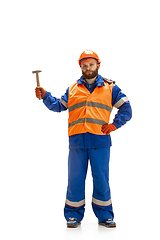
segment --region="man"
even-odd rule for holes
[[[36,98],[42,97],[43,101],[47,108],[53,111],[60,112],[68,109],[69,113],[68,125],[69,145],[68,172],[68,183],[66,200],[64,210],[64,214],[67,221],[67,227],[76,228],[81,222],[83,218],[85,209],[85,182],[88,164],[88,161],[90,161],[93,179],[93,189],[92,206],[94,213],[98,219],[99,224],[106,227],[116,227],[112,205],[109,181],[109,164],[111,140],[110,133],[119,128],[131,119],[132,112],[129,101],[125,94],[122,93],[120,88],[116,85],[114,81],[103,78],[98,73],[100,66],[100,60],[97,54],[90,50],[85,50],[81,55],[79,59],[79,64],[82,71],[82,76],[78,81],[69,87],[64,95],[59,99],[54,97],[47,91],[40,87],[36,87]],[[114,106],[119,110],[112,123],[109,123],[110,114]]]

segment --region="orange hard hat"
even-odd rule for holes
[[[90,50],[85,50],[80,56],[79,60],[78,61],[80,66],[81,66],[81,62],[82,60],[90,58],[95,59],[97,60],[100,65],[101,62],[97,54],[94,52]]]

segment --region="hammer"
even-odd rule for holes
[[[37,71],[32,71],[32,73],[36,73],[37,88],[38,87],[40,86],[39,76],[38,73],[43,72],[40,70],[35,70]],[[41,98],[40,96],[39,100],[43,99]]]

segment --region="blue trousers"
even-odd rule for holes
[[[93,180],[93,187],[92,206],[94,213],[100,222],[104,220],[109,218],[113,219],[114,217],[112,206],[110,190],[109,181],[109,168],[110,148],[100,148],[98,149],[70,149],[69,153],[68,164],[68,185],[67,190],[66,201],[64,210],[64,214],[67,221],[72,217],[76,218],[80,221],[83,219],[85,210],[85,182],[87,171],[88,165],[89,160],[90,162]]]

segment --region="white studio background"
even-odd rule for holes
[[[160,199],[159,190],[159,162],[160,158],[159,149],[159,109],[158,104],[159,100],[160,60],[160,43],[159,26],[160,20],[158,0],[137,0],[133,1],[125,0],[120,1],[88,0],[75,1],[71,0],[20,1],[2,0],[0,4],[0,81],[1,122],[0,127],[1,147],[0,170],[0,240],[18,239],[45,239],[50,240],[58,236],[58,239],[88,239],[89,235],[93,240],[101,237],[111,239],[141,239],[147,237],[159,240],[159,218],[160,210],[159,203]],[[68,86],[77,80],[81,75],[81,71],[78,65],[78,58],[84,49],[91,49],[98,54],[102,62],[99,73],[103,76],[115,80],[117,84],[129,98],[133,109],[133,119],[122,128],[112,133],[113,146],[111,150],[110,173],[110,181],[115,218],[118,227],[113,230],[99,227],[91,209],[92,181],[89,167],[86,184],[86,213],[81,227],[75,230],[67,229],[63,213],[67,184],[67,168],[68,148],[67,125],[67,112],[55,113],[48,110],[35,96],[36,78],[31,71],[39,69],[43,71],[39,76],[42,87],[51,92],[53,96],[60,97],[64,94]],[[116,110],[112,114],[113,120]]]

